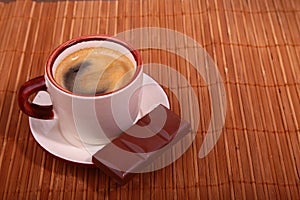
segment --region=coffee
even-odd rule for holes
[[[56,81],[64,88],[74,93],[79,94],[92,94],[90,95],[108,93],[116,90],[124,86],[129,83],[133,76],[135,71],[135,67],[131,60],[125,55],[118,51],[111,49],[103,47],[93,47],[81,49],[71,54],[66,57],[59,63],[54,72],[54,77]]]

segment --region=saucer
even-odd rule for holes
[[[62,135],[59,129],[58,124],[58,119],[48,120],[42,120],[30,117],[29,118],[29,123],[32,134],[37,143],[43,148],[47,151],[55,156],[68,161],[76,163],[85,164],[92,164],[92,155],[102,148],[104,145],[97,146],[95,145],[85,145],[81,147],[74,146],[67,141]],[[159,84],[149,76],[147,74],[143,74],[143,90],[142,95],[141,106],[138,118],[140,118],[154,109],[157,105],[161,104],[169,108],[169,103],[168,98],[166,94]],[[48,93],[41,90],[36,96],[33,102],[40,105],[51,105],[51,101]]]

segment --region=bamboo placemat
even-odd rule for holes
[[[255,0],[251,1],[235,0],[171,1],[147,0],[117,1],[10,0],[0,2],[0,138],[0,199],[36,198],[41,199],[174,199],[300,199],[300,36],[300,0]],[[43,74],[45,61],[52,50],[62,42],[80,35],[97,34],[115,35],[124,31],[143,27],[159,27],[177,31],[194,39],[206,50],[216,64],[224,83],[227,105],[226,120],[219,140],[211,152],[202,159],[197,156],[208,128],[210,119],[210,100],[207,84],[188,62],[175,54],[153,49],[141,50],[144,63],[159,63],[169,66],[182,74],[188,81],[197,96],[200,114],[200,119],[194,142],[183,156],[170,165],[158,171],[140,174],[125,186],[118,186],[97,169],[69,163],[53,156],[41,148],[31,135],[27,117],[17,107],[17,91],[25,81]],[[178,113],[191,112],[193,105],[186,101],[186,105],[190,110],[180,112],[180,106],[177,99],[168,87],[163,87],[169,96],[172,110]],[[163,80],[168,77],[169,70],[165,70],[158,76]],[[150,69],[147,74],[155,73]]]

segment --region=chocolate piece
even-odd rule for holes
[[[132,178],[134,174],[140,171],[149,165],[154,159],[159,157],[164,152],[168,150],[191,131],[191,127],[189,123],[183,120],[173,112],[161,105],[160,105],[142,118],[135,124],[96,153],[93,155],[92,160],[94,164],[118,183],[122,185],[126,183]]]

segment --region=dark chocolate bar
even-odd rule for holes
[[[93,155],[92,160],[94,164],[118,183],[122,185],[126,183],[139,171],[148,166],[151,162],[178,142],[178,141],[191,132],[191,128],[190,124],[182,119],[177,115],[164,106],[160,105],[139,120],[135,124]]]

